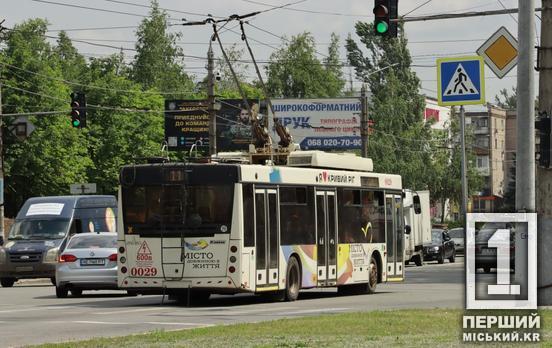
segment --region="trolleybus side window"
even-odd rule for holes
[[[282,245],[294,245],[315,244],[314,209],[314,189],[311,187],[280,187],[280,237]]]
[[[339,232],[338,237],[340,243],[385,243],[385,213],[383,203],[383,192],[379,191],[368,191],[344,189],[338,189],[338,200],[339,212],[338,216],[339,222]]]
[[[254,213],[253,190],[253,184],[243,184],[243,209],[244,231],[244,246],[249,247],[255,246],[254,225],[254,218],[253,220]]]

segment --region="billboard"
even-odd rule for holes
[[[194,144],[200,146],[209,147],[209,122],[208,103],[203,100],[165,100],[165,115],[164,119],[165,125],[165,139],[170,150],[182,150],[189,149]]]
[[[194,143],[200,148],[209,149],[209,113],[207,100],[165,100],[165,138],[170,150],[189,150]],[[247,150],[249,144],[253,142],[252,137],[251,124],[246,106],[242,99],[221,99],[216,102],[218,106],[216,112],[217,118],[216,122],[217,146],[217,151],[232,151]],[[253,108],[258,108],[259,100],[248,100],[249,105]]]
[[[288,127],[295,143],[300,145],[301,149],[306,150],[319,149],[324,150],[335,149],[342,150],[361,149],[360,126],[361,103],[359,98],[338,98],[328,99],[323,99],[273,99],[272,102],[276,116],[284,126]],[[279,139],[272,124],[272,117],[270,117],[271,135],[275,141]]]
[[[255,143],[252,139],[252,131],[251,124],[247,108],[242,99],[216,99],[220,106],[220,110],[217,110],[217,118],[216,122],[217,134],[217,152],[232,151],[247,151],[250,143]],[[259,110],[259,100],[249,98],[248,102],[251,108]],[[264,115],[259,114],[260,118]]]

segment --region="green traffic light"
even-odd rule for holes
[[[376,25],[376,31],[381,34],[383,34],[387,32],[388,30],[388,25],[387,23],[382,21],[383,22],[378,22]]]
[[[72,123],[73,127],[79,127],[80,123],[80,121],[78,120],[73,120]]]

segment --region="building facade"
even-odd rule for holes
[[[466,125],[474,135],[474,139],[471,145],[473,151],[476,157],[475,162],[475,166],[484,179],[484,184],[482,189],[478,194],[471,197],[472,205],[472,212],[495,212],[502,206],[507,176],[505,175],[506,171],[506,159],[507,149],[506,144],[507,112],[503,109],[489,104],[487,111],[479,112],[466,112]]]

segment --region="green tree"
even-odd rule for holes
[[[512,90],[511,95],[506,88],[500,90],[498,95],[495,96],[495,101],[498,106],[504,109],[513,109],[515,110],[517,106],[517,91],[516,87],[512,87]]]
[[[148,17],[143,20],[137,31],[136,55],[133,64],[132,75],[132,79],[142,85],[144,89],[156,88],[161,91],[175,91],[179,92],[175,97],[185,97],[193,92],[193,83],[183,69],[184,65],[183,60],[184,55],[182,49],[176,45],[176,41],[180,38],[181,34],[169,33],[168,16],[166,12],[160,9],[157,0],[152,0],[151,5],[151,10]]]
[[[99,192],[115,194],[117,190],[120,167],[127,164],[144,162],[145,157],[159,156],[163,138],[163,116],[161,112],[164,104],[163,97],[154,90],[143,91],[140,85],[128,79],[124,73],[120,73],[123,64],[122,57],[117,55],[101,59],[92,59],[88,68],[87,80],[96,87],[86,90],[88,104],[109,106],[105,108],[93,108],[88,111],[88,126],[86,131],[90,140],[88,151],[95,166],[89,168],[88,173],[90,180],[97,183]],[[145,111],[125,111],[124,109],[141,110]],[[149,110],[160,110],[153,113]]]
[[[357,22],[355,26],[356,33],[364,47],[362,49],[350,35],[346,42],[347,56],[350,63],[355,69],[356,76],[367,84],[371,92],[370,117],[373,121],[375,130],[369,141],[369,156],[373,158],[375,169],[379,171],[401,174],[403,178],[403,187],[415,189],[432,189],[431,168],[433,145],[430,126],[423,121],[424,99],[419,92],[420,81],[414,72],[410,69],[411,59],[407,46],[407,41],[402,32],[397,39],[382,38],[375,35],[371,23]],[[367,57],[363,52],[367,50]]]
[[[36,129],[27,139],[21,139],[14,136],[9,126],[14,118],[4,118],[7,125],[4,129],[4,150],[6,215],[13,216],[27,197],[46,195],[56,195],[69,193],[69,184],[77,182],[87,182],[86,170],[92,165],[87,155],[87,140],[80,131],[71,127],[68,114],[28,117]],[[44,20],[34,19],[18,25],[7,35],[4,47],[0,53],[0,62],[10,65],[3,66],[0,77],[4,82],[3,91],[4,113],[17,113],[47,110],[61,110],[68,109],[70,89],[60,81],[63,77],[62,68],[54,50],[47,42],[45,36],[47,24]]]
[[[441,223],[444,223],[446,202],[456,206],[461,206],[462,200],[461,154],[460,131],[459,115],[453,110],[451,117],[451,121],[448,127],[448,131],[433,131],[433,137],[445,146],[434,147],[431,165],[432,172],[431,199],[435,202],[439,202],[442,208],[441,215]],[[475,166],[475,155],[471,147],[468,146],[466,150],[467,164],[468,190],[470,195],[481,190],[483,179],[478,172]],[[475,136],[468,130],[466,136],[466,144],[473,143]]]
[[[338,39],[336,35],[332,35],[332,43],[329,48],[329,54],[324,62],[316,58],[316,51],[314,38],[310,33],[306,32],[293,37],[284,43],[282,47],[272,54],[267,69],[268,78],[267,87],[271,96],[276,97],[308,98],[317,97],[335,97],[340,95],[344,84],[340,68],[337,49],[338,45]]]
[[[86,72],[86,60],[77,50],[73,45],[70,39],[64,31],[61,31],[58,36],[57,43],[53,50],[54,56],[58,60],[64,79],[77,82],[82,81],[83,77],[82,74]]]

